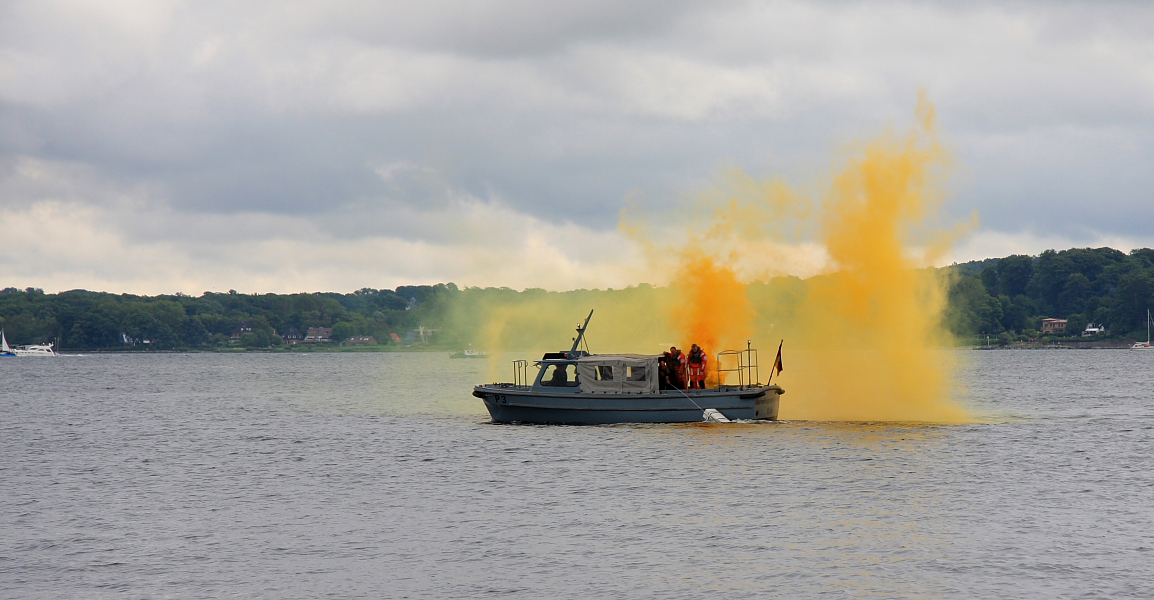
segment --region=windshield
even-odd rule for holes
[[[555,387],[575,387],[579,385],[576,375],[570,364],[549,364],[544,367],[541,379],[541,385]]]

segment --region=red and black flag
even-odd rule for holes
[[[772,380],[772,377],[776,371],[777,376],[783,371],[782,356],[782,348],[784,341],[783,339],[779,345],[775,361],[771,369],[770,379]]]

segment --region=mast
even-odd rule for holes
[[[578,336],[574,340],[574,342],[570,352],[576,352],[583,338],[584,334],[594,311],[592,309],[584,322],[585,323],[577,327]]]

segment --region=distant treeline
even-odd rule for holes
[[[441,347],[462,347],[485,336],[482,312],[490,316],[494,306],[515,306],[550,297],[567,306],[563,319],[571,319],[585,308],[623,299],[655,305],[661,301],[657,288],[646,285],[616,291],[583,290],[561,293],[532,289],[520,292],[506,288],[460,288],[450,283],[427,286],[401,286],[394,290],[365,288],[352,293],[247,294],[206,292],[198,297],[183,295],[142,296],[75,290],[50,295],[34,288],[0,290],[0,324],[11,344],[28,344],[59,340],[61,349],[204,348],[229,346],[274,347],[284,344],[283,334],[294,329],[304,334],[311,326],[332,328],[335,342],[359,335],[374,336],[382,345],[419,340],[419,328],[434,329],[424,340]],[[1144,333],[1146,314],[1154,293],[1154,249],[1139,249],[1126,254],[1109,248],[1044,251],[1039,257],[1018,255],[948,266],[950,281],[945,324],[957,336],[988,334],[1007,340],[1038,336],[1043,317],[1068,319],[1067,335],[1079,335],[1089,322],[1106,326],[1109,338]],[[790,306],[804,299],[804,282],[791,276],[751,285],[747,292],[756,305],[775,313],[763,315],[768,321],[788,322]],[[243,322],[249,328],[238,341],[232,337]]]
[[[46,295],[42,290],[7,288],[0,291],[0,324],[11,344],[26,344],[59,340],[61,349],[84,349],[142,347],[162,349],[228,346],[241,322],[252,328],[239,343],[253,347],[281,346],[282,334],[294,328],[304,334],[311,327],[333,328],[333,337],[339,340],[356,335],[372,335],[383,343],[389,343],[393,332],[403,339],[410,329],[438,320],[439,298],[448,297],[458,291],[452,283],[429,286],[403,286],[393,290],[362,289],[349,294],[329,293],[271,294],[256,295],[206,292],[198,297],[181,294],[144,296],[75,290]]]

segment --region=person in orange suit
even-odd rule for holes
[[[705,383],[708,359],[706,352],[696,344],[693,344],[690,351],[686,356],[685,361],[687,377],[690,389],[705,389]]]

